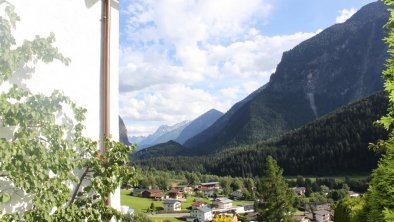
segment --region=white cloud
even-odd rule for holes
[[[161,122],[170,125],[186,120],[192,120],[213,107],[217,107],[222,109],[230,104],[223,104],[217,97],[206,92],[200,89],[193,89],[180,84],[173,84],[171,85],[161,85],[153,86],[137,92],[125,93],[120,96],[121,104],[120,115],[126,119],[135,122]],[[146,134],[153,133],[153,130]]]
[[[167,0],[155,1],[151,0],[141,1],[134,0],[123,13],[128,17],[127,30],[123,30],[123,35],[127,37],[127,45],[122,45],[120,68],[120,101],[121,116],[125,117],[125,121],[132,121],[136,126],[169,125],[185,120],[191,120],[210,109],[215,108],[222,111],[227,111],[230,107],[267,82],[280,60],[283,52],[292,48],[299,43],[317,34],[320,30],[314,33],[297,33],[279,36],[265,36],[257,26],[256,22],[264,22],[272,7],[267,0],[203,0],[199,1],[191,0]],[[139,129],[139,135],[151,134],[154,130],[149,132],[150,127]]]
[[[126,127],[128,131],[128,135],[133,136],[145,136],[150,134],[157,129],[157,126],[153,125],[146,125],[146,123],[141,123],[131,122],[133,123],[126,126]]]
[[[126,49],[121,53],[120,72],[120,91],[123,92],[139,90],[158,84],[171,84],[181,82],[193,83],[202,79],[201,73],[186,71],[183,67],[170,64],[167,59],[163,55],[156,52],[139,52]]]
[[[336,23],[342,23],[346,21],[348,19],[355,13],[357,12],[357,9],[353,8],[349,8],[351,9],[343,9],[340,11],[340,15],[336,17]]]

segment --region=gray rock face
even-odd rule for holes
[[[119,115],[119,141],[126,145],[130,145],[131,144],[128,139],[127,129],[124,123],[122,118]]]

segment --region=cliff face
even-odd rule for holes
[[[119,141],[126,145],[131,145],[131,144],[128,139],[127,129],[124,123],[122,118],[119,115]]]

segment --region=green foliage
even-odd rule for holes
[[[334,221],[337,222],[357,222],[366,221],[365,216],[363,210],[365,206],[365,200],[362,198],[351,197],[347,197],[338,202],[338,203],[335,210],[335,214]]]
[[[47,63],[57,60],[67,65],[70,60],[59,53],[57,48],[53,46],[55,40],[54,33],[46,38],[36,36],[34,40],[25,40],[21,46],[17,45],[12,33],[19,18],[14,11],[14,7],[6,1],[0,1],[0,6],[5,8],[5,16],[0,18],[0,87],[5,90],[0,95],[0,126],[10,131],[10,136],[0,139],[0,176],[2,180],[2,185],[9,183],[6,192],[17,199],[21,192],[30,204],[26,209],[19,209],[19,212],[0,212],[1,221],[101,221],[110,219],[114,216],[121,218],[120,213],[106,204],[109,194],[123,183],[132,183],[135,176],[134,168],[127,165],[128,159],[127,155],[134,148],[106,138],[102,141],[102,145],[106,147],[106,153],[98,152],[99,143],[83,136],[85,109],[79,107],[61,92],[55,91],[49,96],[33,93],[17,84],[7,88],[6,83],[19,71],[38,61]],[[0,197],[4,199],[6,195],[0,192]],[[0,187],[3,192],[6,188]]]
[[[268,156],[266,161],[266,165],[265,176],[262,180],[261,186],[260,199],[261,201],[257,202],[258,221],[272,222],[283,221],[291,221],[291,216],[294,211],[293,205],[294,199],[294,193],[288,186],[282,175],[283,171],[279,167],[274,159],[270,156]]]
[[[140,213],[139,214],[135,214],[134,217],[134,222],[152,222],[154,221],[147,216],[147,215]]]
[[[388,114],[382,117],[379,122],[389,133],[389,138],[386,140],[382,140],[372,146],[373,149],[378,150],[383,150],[385,153],[379,163],[377,169],[373,170],[370,186],[365,197],[366,203],[365,210],[367,222],[394,221],[393,217],[394,203],[394,193],[393,189],[394,185],[394,133],[393,129],[394,117],[394,9],[392,8],[394,4],[394,0],[384,0],[385,4],[389,5],[390,18],[385,27],[388,29],[388,36],[384,39],[389,48],[388,51],[389,57],[386,62],[386,68],[383,72],[385,82],[384,86],[389,98]]]

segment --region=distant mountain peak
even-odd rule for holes
[[[187,120],[186,120],[179,123],[173,125],[167,126],[169,125],[163,125],[158,128],[154,133],[150,135],[140,142],[138,148],[137,146],[137,150],[140,150],[160,143],[164,143],[169,141],[170,140],[175,140],[186,126],[191,122]]]

